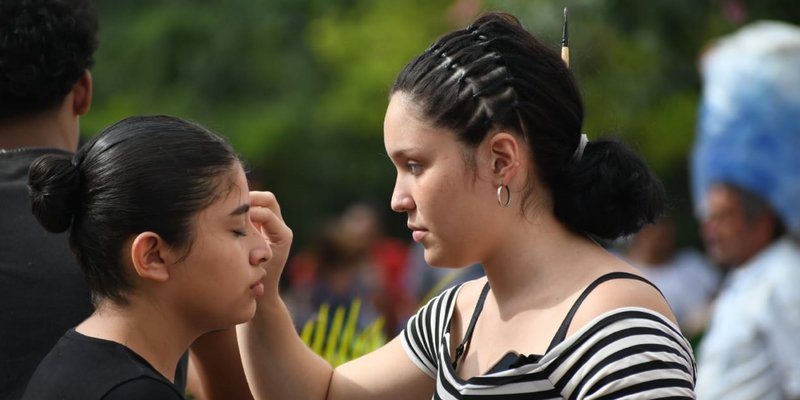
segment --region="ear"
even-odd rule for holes
[[[72,89],[73,95],[73,112],[77,115],[85,115],[90,110],[93,93],[93,83],[91,73],[86,69],[83,76],[74,84]]]
[[[504,132],[500,132],[493,135],[489,141],[490,159],[493,180],[495,185],[508,184],[512,179],[520,170],[521,150],[517,139],[514,135]]]
[[[164,282],[169,279],[168,262],[167,263],[169,250],[163,240],[158,234],[151,232],[143,232],[136,236],[133,241],[131,247],[131,257],[133,266],[135,271],[138,276],[144,279],[160,282]]]

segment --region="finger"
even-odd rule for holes
[[[271,192],[265,191],[251,191],[249,195],[250,195],[250,199],[251,207],[261,207],[270,209],[274,213],[281,219],[283,218],[281,212],[280,206],[275,195]]]
[[[269,208],[251,208],[250,213],[251,220],[261,232],[271,243],[279,245],[291,241],[292,235],[291,230],[279,216]]]

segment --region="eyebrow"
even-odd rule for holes
[[[409,148],[404,148],[396,150],[389,154],[387,155],[391,158],[408,158],[408,154],[411,153],[417,152],[422,148],[418,147],[407,147]]]
[[[229,215],[230,216],[236,216],[247,213],[248,212],[250,208],[250,204],[242,204],[232,211]]]

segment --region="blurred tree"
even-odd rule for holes
[[[243,0],[215,1],[164,1],[101,0],[96,2],[101,19],[101,43],[94,72],[97,90],[94,110],[85,120],[85,129],[92,132],[124,116],[135,113],[170,113],[196,119],[230,137],[235,146],[248,158],[257,158],[264,149],[269,149],[280,136],[301,128],[320,76],[306,45],[303,33],[309,20],[310,3],[280,0],[267,3]]]

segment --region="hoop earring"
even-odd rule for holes
[[[509,206],[511,199],[511,195],[510,188],[506,185],[502,184],[498,186],[497,193],[497,200],[499,205],[504,208]],[[505,190],[506,196],[506,198],[504,202],[502,198],[503,196],[502,195]]]

